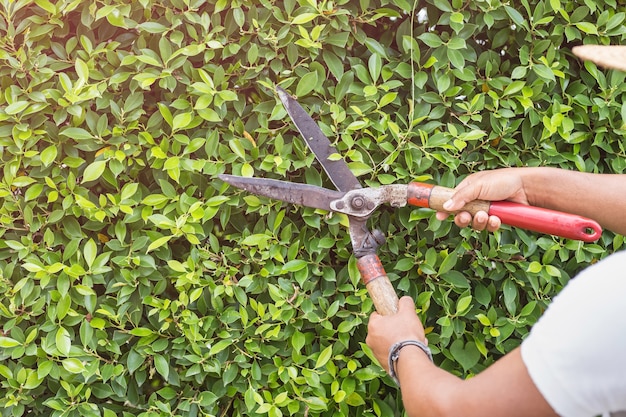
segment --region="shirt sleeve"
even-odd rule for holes
[[[533,327],[521,347],[522,358],[535,385],[554,410],[562,417],[591,417],[604,413],[626,410],[626,251],[612,255],[585,270],[569,282],[566,286],[552,301],[545,313]]]

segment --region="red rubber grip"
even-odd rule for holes
[[[588,242],[598,240],[602,233],[602,228],[598,223],[588,218],[572,214],[531,206],[524,205],[505,201],[491,202],[488,214],[499,217],[504,224],[522,228],[538,232],[560,236],[566,238]]]

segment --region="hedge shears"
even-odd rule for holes
[[[293,204],[346,214],[349,220],[349,230],[353,251],[361,277],[379,314],[386,315],[397,313],[398,298],[377,254],[377,248],[385,242],[385,236],[380,230],[369,230],[366,223],[374,211],[383,204],[399,207],[409,205],[443,211],[442,204],[451,197],[454,191],[450,188],[419,182],[412,182],[407,185],[394,184],[371,188],[363,188],[344,160],[336,157],[337,151],[315,122],[296,100],[280,87],[276,87],[276,91],[288,114],[309,147],[337,189],[333,190],[316,186],[278,180],[221,174],[219,178],[231,185],[257,195],[263,196]],[[598,223],[590,219],[575,215],[506,201],[487,201],[477,200],[466,205],[462,210],[474,214],[481,210],[499,217],[503,224],[577,240],[592,241],[598,239],[602,231]]]

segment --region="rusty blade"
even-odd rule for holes
[[[329,140],[323,133],[317,124],[292,96],[280,87],[276,87],[277,93],[287,112],[301,134],[310,149],[311,149],[331,180],[338,190],[345,192],[356,189],[361,188],[359,181],[351,171],[343,159],[329,160],[329,156],[338,152],[331,144]]]
[[[217,177],[231,185],[254,194],[299,205],[331,211],[330,203],[343,197],[344,193],[316,186],[277,180],[222,174]]]

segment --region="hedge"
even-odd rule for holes
[[[331,186],[281,106],[273,88],[278,84],[291,92],[309,110],[365,186],[422,180],[451,187],[471,172],[506,166],[552,166],[583,171],[625,173],[626,75],[579,62],[569,51],[574,44],[624,44],[626,8],[624,1],[521,0],[518,4],[496,0],[430,0],[412,3],[407,0],[163,0],[83,2],[79,0],[1,0],[0,5],[0,181],[0,406],[3,416],[40,415],[63,416],[402,416],[400,392],[375,362],[365,343],[366,322],[374,307],[359,280],[344,217],[259,198],[231,188],[216,178],[222,172]],[[451,221],[438,221],[431,210],[383,208],[370,220],[388,236],[380,256],[398,293],[415,297],[437,364],[457,375],[469,378],[518,345],[553,297],[576,272],[623,246],[623,237],[606,231],[597,243],[584,244],[507,227],[493,234],[456,228]]]

